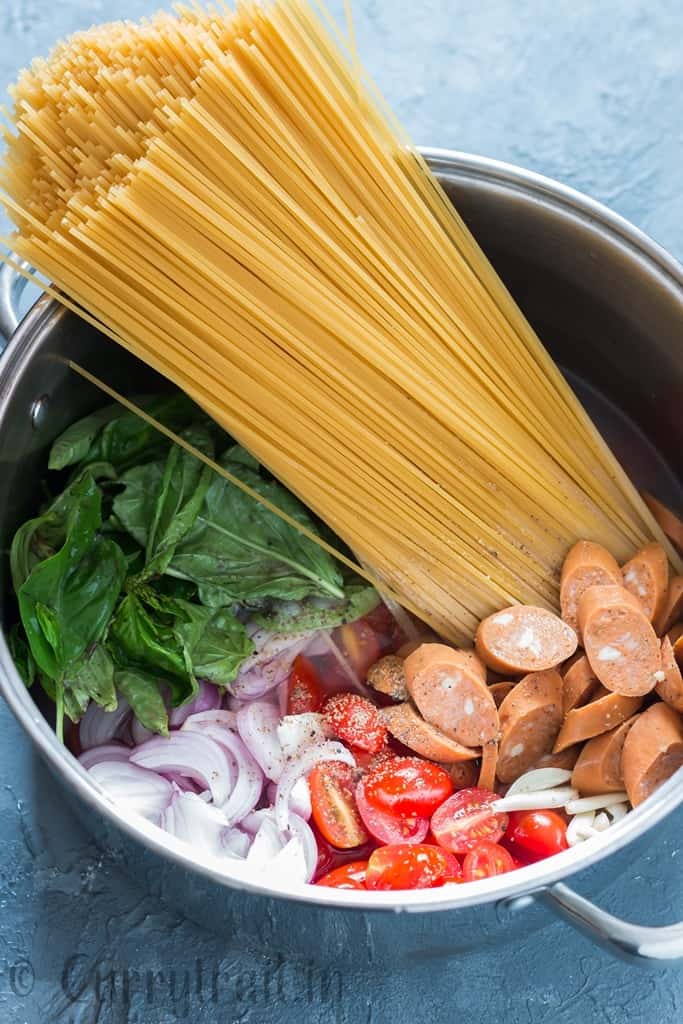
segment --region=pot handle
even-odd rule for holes
[[[564,919],[571,925],[611,952],[638,964],[651,966],[658,963],[664,966],[673,961],[683,961],[683,922],[663,927],[650,927],[633,924],[607,913],[562,883],[557,883],[537,894],[553,912]]]
[[[4,350],[19,323],[18,303],[27,281],[14,267],[7,263],[3,263],[0,267],[0,354]],[[16,258],[18,264],[27,270],[32,270],[31,265],[26,261],[22,261]]]

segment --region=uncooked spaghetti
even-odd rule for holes
[[[128,349],[179,385],[333,528],[382,582],[447,638],[470,638],[480,618],[513,600],[556,608],[559,565],[577,537],[590,537],[624,559],[661,531],[438,184],[335,35],[305,0],[272,0],[262,5],[244,1],[234,11],[183,7],[142,22],[102,26],[72,37],[24,73],[17,84],[0,181],[17,232],[7,242]]]

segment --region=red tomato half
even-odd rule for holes
[[[433,763],[416,757],[396,757],[372,769],[365,779],[365,795],[369,804],[380,810],[396,814],[410,814],[428,818],[455,790],[450,776],[444,769]]]
[[[429,828],[429,818],[412,815],[402,815],[392,814],[375,808],[368,802],[365,792],[365,778],[361,778],[357,785],[355,794],[357,807],[363,822],[369,833],[382,843],[395,844],[418,844],[423,842]]]
[[[508,827],[505,834],[505,845],[513,852],[519,850],[524,860],[524,854],[533,859],[542,859],[567,849],[568,845],[566,837],[567,825],[560,815],[551,810],[511,811]]]
[[[497,794],[485,789],[473,787],[458,791],[441,805],[434,813],[431,819],[431,830],[440,846],[454,853],[465,853],[482,840],[497,842],[503,834],[507,826],[508,818],[507,814],[494,812],[489,805],[499,798]]]
[[[331,871],[318,880],[316,884],[318,885],[343,889],[366,890],[365,880],[368,861],[359,860],[350,862]]]
[[[355,773],[352,767],[342,762],[334,761],[319,764],[314,767],[308,778],[311,795],[312,816],[319,830],[325,839],[335,847],[346,849],[357,847],[369,839],[358,811],[354,795]]]
[[[463,873],[464,881],[473,881],[505,873],[515,869],[516,865],[510,853],[503,847],[496,843],[484,840],[476,844],[466,855],[463,862]]]
[[[403,844],[381,846],[370,855],[366,873],[366,888],[377,890],[400,890],[429,888],[443,885],[446,880],[457,877],[460,872],[460,865],[452,855],[439,847],[425,844]]]
[[[318,712],[322,706],[323,696],[321,681],[312,662],[301,654],[295,660],[288,680],[286,714],[300,714],[310,712]]]
[[[326,700],[323,709],[325,730],[351,747],[373,754],[379,753],[386,745],[387,730],[380,717],[378,710],[372,702],[359,694],[347,692],[336,694]]]
[[[334,639],[345,657],[361,680],[365,680],[369,668],[382,656],[394,652],[404,641],[403,633],[390,612],[382,602],[371,612],[352,623],[343,626],[335,631]]]

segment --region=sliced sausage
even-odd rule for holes
[[[560,595],[561,617],[580,635],[578,628],[578,606],[581,596],[589,587],[597,585],[621,585],[622,581],[621,571],[616,560],[607,549],[600,545],[587,541],[579,541],[570,550],[565,558],[562,569],[560,587]]]
[[[653,542],[640,551],[622,567],[623,585],[640,601],[649,620],[654,623],[662,612],[666,600],[669,580],[669,569],[667,555],[660,544]]]
[[[395,655],[387,655],[378,660],[368,671],[367,682],[373,689],[386,695],[397,701],[403,701],[408,698],[403,659]]]
[[[476,760],[467,760],[444,765],[452,780],[456,790],[473,787],[476,785],[479,775],[479,771]]]
[[[683,675],[674,654],[674,649],[669,639],[666,635],[662,641],[662,672],[665,678],[657,683],[656,690],[660,698],[680,713],[683,713]]]
[[[497,764],[498,758],[498,744],[496,740],[492,740],[482,746],[482,752],[479,775],[477,783],[477,787],[489,790],[493,790],[495,786]]]
[[[456,650],[442,644],[424,644],[409,656],[404,664],[408,692],[425,720],[464,747],[478,747],[499,735],[498,712],[494,701],[475,663],[471,652]]]
[[[563,708],[564,714],[588,702],[599,684],[598,680],[585,655],[581,655],[578,659],[573,662],[565,672],[563,676]]]
[[[505,673],[529,673],[554,668],[573,654],[577,646],[577,637],[575,631],[557,616],[543,608],[527,605],[514,605],[488,616],[479,625],[475,639],[475,648],[479,656],[486,665],[495,671]]]
[[[553,753],[558,753],[576,744],[600,735],[615,728],[639,711],[643,702],[642,697],[625,696],[600,689],[596,697],[589,703],[571,711],[566,715],[553,749]]]
[[[628,732],[639,716],[634,715],[612,730],[586,742],[577,760],[573,771],[571,783],[583,796],[622,791],[624,787],[621,762],[623,748]]]
[[[683,765],[683,723],[679,714],[666,703],[657,702],[640,715],[626,737],[622,755],[622,768],[625,787],[632,805],[636,807]]]
[[[517,684],[513,682],[505,682],[501,681],[492,684],[488,686],[489,691],[493,697],[495,704],[499,709],[502,702],[515,686]]]
[[[407,641],[395,652],[400,658],[405,659],[422,645],[428,643],[438,642],[436,635],[432,633],[425,633],[417,638]]]
[[[636,696],[646,694],[654,688],[661,665],[661,655],[659,642],[652,626],[637,598],[627,589],[617,586],[595,586],[586,591],[579,602],[579,619],[586,656],[599,681],[609,690],[625,696]]]
[[[674,576],[670,580],[666,598],[662,610],[653,624],[657,635],[661,636],[668,631],[683,618],[683,576]]]
[[[543,755],[551,752],[562,722],[562,679],[555,669],[528,674],[519,682],[503,701],[500,708],[501,737],[498,755],[497,775],[501,782],[510,783],[536,764]]]
[[[389,732],[398,740],[421,756],[431,760],[448,764],[479,758],[480,749],[471,749],[456,742],[425,721],[410,703],[406,702],[381,709],[379,714]]]
[[[683,523],[680,518],[673,513],[670,509],[651,495],[646,492],[642,492],[642,497],[655,518],[657,522],[665,534],[683,555]]]
[[[557,752],[552,752],[541,757],[533,767],[538,768],[552,767],[564,769],[569,771],[573,770],[582,748],[581,744],[576,744]]]

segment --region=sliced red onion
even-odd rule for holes
[[[318,861],[318,848],[314,833],[306,821],[293,812],[290,817],[290,830],[292,834],[298,836],[302,846],[302,850],[306,868],[305,875],[303,881],[308,882],[312,879],[316,869]]]
[[[346,676],[352,690],[364,696],[372,698],[372,691],[363,683],[355,670],[334,641],[331,633],[326,632],[323,636],[324,641],[330,654],[335,658]]]
[[[317,657],[326,654],[329,649],[327,641],[327,637],[331,631],[328,630],[318,630],[312,637],[304,652],[307,657]]]
[[[255,834],[246,859],[247,864],[257,869],[267,869],[280,852],[284,844],[279,830],[275,822],[271,817],[264,815],[261,819],[259,827]]]
[[[241,821],[240,826],[244,831],[253,836],[258,832],[264,820],[269,818],[274,824],[275,820],[274,810],[272,806],[265,808],[261,808],[252,812]]]
[[[279,712],[271,702],[255,701],[245,705],[237,713],[237,727],[239,734],[245,745],[257,762],[268,779],[278,781],[284,767],[283,752],[278,738]]]
[[[278,826],[283,831],[289,827],[290,819],[290,810],[289,806],[292,790],[297,780],[303,776],[307,776],[316,764],[329,761],[341,761],[355,767],[355,759],[348,749],[340,743],[335,741],[328,741],[307,747],[298,759],[287,764],[278,783],[275,804],[275,813]]]
[[[278,685],[275,692],[277,698],[276,703],[280,716],[285,716],[287,712],[289,683],[289,679],[286,679]]]
[[[274,689],[288,677],[294,660],[310,641],[311,634],[292,636],[276,634],[270,635],[259,651],[244,662],[237,678],[231,685],[231,692],[240,699],[260,697]],[[256,633],[252,638],[255,643],[260,634]]]
[[[159,772],[176,772],[198,781],[202,787],[210,789],[214,803],[220,806],[226,803],[231,792],[232,771],[223,745],[217,743],[206,733],[218,727],[208,727],[201,733],[186,731],[175,731],[168,737],[155,737],[131,751],[131,761],[135,764]]]
[[[226,852],[242,859],[246,858],[251,844],[251,837],[239,828],[234,827],[228,829],[223,833],[222,840],[223,847]]]
[[[150,739],[156,734],[152,731],[144,727],[137,718],[133,715],[130,725],[130,731],[133,744],[136,746],[140,745]]]
[[[310,819],[312,813],[310,789],[307,779],[303,776],[297,780],[292,789],[290,797],[290,810],[295,814],[307,821]],[[276,783],[270,782],[267,788],[267,795],[271,804],[274,804],[277,793],[277,787]]]
[[[88,770],[98,763],[111,761],[128,762],[130,755],[130,748],[121,743],[115,742],[95,747],[93,747],[83,752],[78,759],[83,766]]]
[[[126,729],[131,711],[129,704],[123,697],[119,696],[116,710],[109,712],[105,711],[92,700],[79,724],[79,740],[82,750],[87,750],[109,743],[113,740],[123,740],[126,735]]]
[[[162,773],[162,775],[182,791],[192,793],[196,795],[199,791],[198,787],[194,780],[178,772],[170,771]]]
[[[169,713],[169,724],[171,728],[179,728],[190,715],[219,708],[222,702],[222,692],[216,686],[201,679],[198,692],[192,700],[178,707],[171,709]]]
[[[267,869],[270,880],[279,881],[285,884],[290,884],[294,882],[305,883],[311,878],[316,865],[311,869],[309,865],[307,849],[300,835],[295,832],[269,864]]]
[[[232,711],[220,709],[215,709],[192,714],[186,719],[181,727],[181,730],[196,731],[200,732],[208,725],[217,725],[226,728],[236,729],[236,713]]]
[[[97,763],[89,770],[91,775],[114,800],[136,813],[155,823],[159,821],[160,817],[169,804],[173,795],[173,788],[170,782],[154,772],[129,762],[109,761]]]
[[[306,748],[314,744],[324,742],[328,737],[324,729],[323,716],[315,712],[307,712],[299,714],[286,716],[280,720],[277,729],[277,735],[284,757],[288,760],[296,760]]]
[[[214,802],[221,808],[230,826],[239,822],[254,809],[261,795],[263,787],[263,774],[258,764],[249,752],[241,738],[229,729],[214,725],[205,725],[200,733],[189,732],[182,734],[194,738],[211,740],[224,749],[225,754],[236,763],[236,781],[228,797],[219,801],[213,793]]]
[[[239,856],[230,847],[235,841],[224,815],[220,809],[203,801],[194,793],[176,791],[161,817],[160,825],[168,832],[197,848],[214,856]]]

